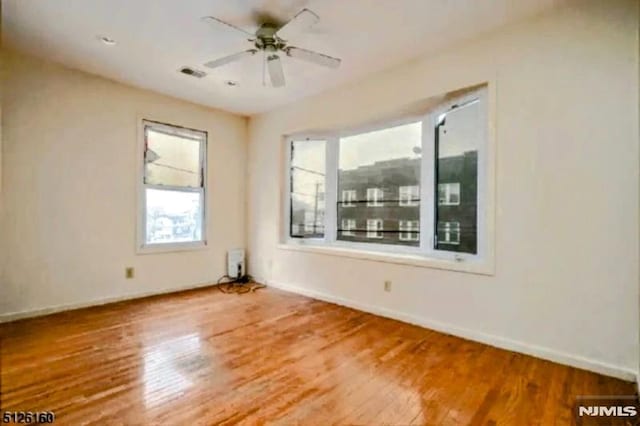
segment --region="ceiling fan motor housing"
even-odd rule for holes
[[[286,47],[286,43],[276,35],[277,30],[280,28],[272,24],[265,23],[257,30],[256,35],[256,39],[254,43],[255,47],[259,50],[264,50],[268,52],[274,52],[278,50],[282,50]]]

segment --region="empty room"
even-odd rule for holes
[[[0,423],[80,425],[623,425],[640,424],[640,211],[639,2],[635,0],[1,0],[0,112]]]

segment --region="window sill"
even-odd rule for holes
[[[170,253],[174,252],[195,251],[203,250],[208,248],[207,242],[203,241],[187,243],[175,243],[155,244],[143,246],[138,248],[136,253],[140,255],[151,254]]]
[[[358,259],[428,268],[491,276],[495,274],[493,264],[485,261],[483,262],[470,260],[458,261],[434,258],[410,254],[402,254],[363,250],[331,246],[293,244],[279,243],[277,249],[305,252]]]

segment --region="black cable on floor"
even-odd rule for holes
[[[217,282],[216,284],[218,288],[222,293],[229,294],[243,294],[256,291],[255,290],[266,287],[266,286],[262,284],[256,283],[250,275],[245,275],[239,278],[234,278],[227,275],[223,275]],[[230,281],[223,282],[221,281],[227,279]]]

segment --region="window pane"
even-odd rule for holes
[[[292,141],[291,146],[291,168],[290,173],[291,197],[290,236],[308,238],[324,238],[325,192],[326,142],[322,140],[305,140],[303,141]]]
[[[336,237],[340,240],[414,246],[419,246],[419,226],[401,235],[400,228],[400,221],[409,221],[413,224],[419,224],[420,171],[421,167],[422,131],[421,121],[348,137],[340,138],[339,146],[338,195],[350,191],[354,198],[338,197],[337,221],[338,231]],[[356,228],[346,233],[341,228],[345,220],[355,220]]]
[[[202,213],[203,209],[201,192],[162,190],[146,188],[145,192],[146,200],[146,244],[169,243],[202,241]]]
[[[149,184],[175,186],[196,188],[202,186],[200,156],[200,145],[202,141],[201,136],[193,135],[199,139],[174,135],[154,129],[148,124],[146,128],[145,173],[145,183]]]
[[[480,102],[476,100],[449,111],[439,117],[439,122],[435,130],[437,167],[436,182],[438,202],[435,208],[436,238],[435,249],[459,252],[475,254],[477,250],[477,193],[478,149],[483,133],[481,118]]]

